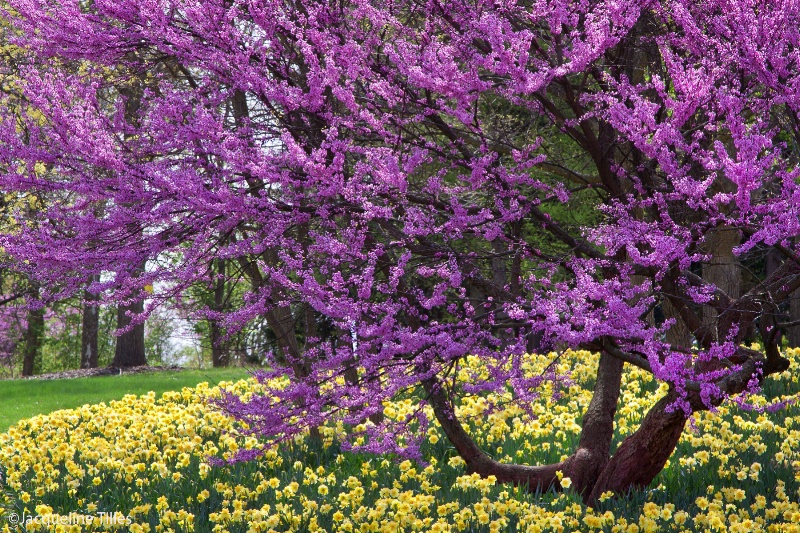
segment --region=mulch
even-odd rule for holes
[[[183,370],[183,367],[175,366],[155,366],[144,365],[140,366],[123,368],[115,367],[102,367],[87,369],[80,369],[51,373],[36,375],[23,378],[24,379],[51,380],[102,376],[121,375],[136,374],[150,372],[173,371]]]

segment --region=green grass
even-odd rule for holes
[[[180,390],[184,387],[192,387],[202,382],[213,384],[223,381],[237,380],[248,376],[248,370],[244,368],[171,371],[127,375],[51,380],[14,380],[0,381],[0,434],[20,420],[36,415],[49,413],[56,410],[74,408],[87,404],[93,404],[121,398],[127,394],[141,395],[153,390],[159,396],[164,392],[172,390]]]

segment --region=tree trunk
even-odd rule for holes
[[[524,486],[531,490],[560,489],[556,475],[558,471],[571,478],[574,489],[581,494],[586,504],[592,504],[603,492],[610,491],[622,496],[632,489],[646,488],[661,471],[677,445],[688,417],[680,407],[672,408],[679,394],[672,389],[648,411],[639,428],[622,442],[609,460],[608,453],[613,433],[613,420],[618,399],[622,364],[604,353],[601,357],[593,399],[587,409],[577,450],[572,456],[559,463],[541,466],[502,464],[492,459],[480,450],[455,417],[455,412],[442,384],[431,377],[423,383],[434,412],[446,435],[466,464],[469,471],[484,476],[494,475],[499,483],[511,483]],[[767,375],[788,369],[788,360],[771,361],[760,352],[741,347],[735,356],[744,360],[738,369],[715,382],[721,393],[728,396],[740,393],[750,386],[754,377],[762,379]],[[698,388],[689,391],[685,399],[693,412],[703,411],[710,407]],[[717,406],[722,400],[721,396],[710,403]]]
[[[800,322],[800,289],[791,295],[789,299],[789,322]],[[789,347],[795,348],[800,347],[800,324],[786,328],[788,329],[785,331]]]
[[[677,310],[670,300],[665,298],[662,303],[661,306],[665,319],[675,319],[675,323],[667,330],[666,337],[667,342],[673,346],[680,348],[690,348],[692,345],[692,335],[690,330],[680,316]]]
[[[220,325],[219,320],[215,318],[209,321],[212,362],[212,367],[225,367],[229,365],[230,359],[229,343],[224,340],[225,331]],[[223,310],[225,303],[225,286],[226,264],[224,259],[215,259],[212,264],[216,263],[216,277],[214,281],[213,306],[213,310],[219,312]]]
[[[217,320],[212,320],[210,323],[210,335],[212,362],[212,367],[227,367],[230,361],[229,356],[229,350],[227,344],[223,342],[224,333]]]
[[[441,383],[429,379],[424,385],[437,419],[451,442],[465,462],[468,470],[484,477],[494,475],[500,483],[510,483],[524,486],[533,491],[539,490],[543,491],[555,486],[558,490],[556,471],[571,479],[574,489],[587,499],[591,493],[597,479],[609,460],[609,453],[613,435],[613,426],[620,390],[623,362],[607,354],[601,354],[593,397],[584,416],[578,447],[574,454],[564,461],[555,464],[540,466],[505,464],[495,461],[479,449],[455,416],[455,412]]]
[[[560,463],[538,466],[499,463],[480,450],[454,415],[454,410],[441,383],[429,379],[425,384],[431,406],[446,435],[466,464],[467,470],[485,477],[494,475],[498,482],[523,486],[532,491],[561,490],[557,475],[559,471],[571,480],[573,489],[581,495],[585,503],[591,504],[604,492],[610,490],[618,494],[625,494],[633,488],[643,488],[650,484],[663,467],[677,445],[687,418],[681,410],[666,411],[675,398],[672,392],[657,403],[646,415],[639,429],[624,440],[609,460],[609,454],[613,433],[613,422],[618,401],[623,363],[609,355],[602,354],[593,398],[584,417],[581,435],[577,449],[570,457]]]
[[[555,484],[557,471],[561,470],[563,463],[541,466],[532,466],[500,463],[491,458],[480,449],[471,438],[455,415],[455,410],[446,391],[442,382],[432,378],[423,383],[428,399],[438,421],[449,440],[465,463],[468,471],[485,477],[492,475],[496,477],[498,483],[509,483],[526,487],[530,490],[546,490]]]
[[[118,368],[123,368],[146,365],[144,334],[144,324],[141,323],[134,326],[128,331],[117,337],[115,352],[115,356],[110,366]],[[117,314],[117,328],[120,329],[126,328],[130,325],[132,320],[128,313],[135,314],[139,314],[143,312],[144,308],[144,301],[139,301],[127,306],[119,306]]]
[[[614,422],[620,391],[623,362],[613,356],[603,353],[600,358],[593,396],[582,421],[582,428],[577,450],[565,463],[564,473],[571,478],[576,490],[586,499],[590,495],[598,477],[609,460],[610,449],[614,431]]]
[[[82,324],[81,355],[81,368],[85,369],[90,368],[96,368],[98,365],[98,344],[99,322],[99,307],[96,302],[100,299],[98,295],[85,290],[84,297]],[[92,276],[89,282],[99,281],[99,276]]]
[[[770,340],[779,347],[782,343],[782,339],[785,332],[778,325],[781,313],[777,304],[774,304],[772,312],[759,321],[761,326],[767,326],[775,329],[772,335],[768,334],[764,337],[772,337],[762,339],[766,346]],[[770,278],[781,266],[783,262],[783,255],[777,248],[771,247],[765,255],[765,260],[764,279]],[[745,343],[750,344],[757,340],[757,332],[756,323],[750,325],[747,333]]]
[[[704,280],[716,286],[732,299],[738,298],[741,290],[741,270],[739,262],[732,249],[740,243],[740,236],[738,230],[734,228],[721,227],[711,231],[707,235],[706,252],[712,256],[709,263],[703,265],[703,276]],[[703,309],[703,324],[708,327],[718,341],[722,341],[725,339],[719,339],[719,333],[716,326],[718,315],[716,310],[706,305]]]
[[[41,359],[40,354],[44,329],[44,307],[34,309],[28,309],[27,314],[27,327],[24,338],[22,376],[31,376],[41,372]],[[33,298],[38,298],[40,289],[38,284],[32,283],[30,291]]]
[[[114,358],[110,366],[118,368],[122,368],[146,365],[144,334],[144,324],[140,323],[134,326],[128,331],[117,337]],[[136,127],[140,127],[141,119],[139,112],[144,91],[144,80],[142,76],[137,76],[132,83],[119,88],[120,95],[124,97],[124,114],[126,122]],[[129,327],[133,319],[128,313],[135,315],[142,313],[144,309],[144,301],[137,301],[128,306],[119,305],[117,312],[117,330]],[[145,265],[143,261],[136,269],[140,272],[144,271]],[[134,227],[130,228],[132,234],[141,231]],[[130,136],[126,134],[126,141]]]
[[[604,492],[609,490],[623,495],[632,489],[645,488],[660,473],[678,443],[687,419],[683,411],[679,409],[668,412],[667,407],[676,400],[674,394],[670,393],[654,405],[646,415],[639,428],[622,442],[603,469],[586,501],[590,502],[596,499]]]

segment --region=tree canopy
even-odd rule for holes
[[[755,388],[767,375],[788,368],[779,352],[780,306],[800,286],[798,152],[800,5],[792,0],[712,0],[342,1],[278,0],[138,1],[10,0],[6,16],[19,32],[12,41],[25,51],[14,87],[0,101],[0,157],[2,189],[47,199],[35,221],[2,238],[2,244],[44,288],[43,297],[76,293],[94,275],[105,275],[91,286],[106,299],[127,303],[145,297],[145,286],[160,282],[177,294],[200,282],[212,288],[221,275],[247,280],[249,288],[236,307],[202,311],[232,329],[265,318],[277,340],[273,373],[289,375],[288,387],[226,406],[268,441],[289,438],[331,419],[356,425],[371,416],[357,449],[416,455],[410,425],[379,417],[383,401],[411,391],[433,406],[438,421],[472,471],[536,488],[552,486],[561,469],[587,499],[649,483],[670,455],[690,413]],[[526,352],[567,346],[601,351],[594,399],[584,417],[582,438],[572,456],[553,466],[501,465],[477,448],[453,413],[458,395],[509,389],[524,404],[544,381],[565,377],[526,373]],[[638,366],[670,384],[670,391],[609,458],[622,363]],[[741,287],[741,255],[758,248],[779,252],[779,266],[752,287]],[[448,379],[469,354],[484,359],[487,371],[460,388]],[[755,331],[765,344],[763,353],[744,346]],[[210,268],[219,259],[232,267]]]

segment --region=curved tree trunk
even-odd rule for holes
[[[449,440],[465,463],[468,471],[485,477],[494,475],[499,483],[510,483],[527,487],[531,490],[545,490],[554,485],[557,478],[556,472],[561,470],[563,463],[541,466],[534,466],[499,463],[483,452],[471,438],[455,415],[454,407],[451,403],[443,384],[437,380],[433,378],[426,380],[423,384],[436,417]]]
[[[556,474],[559,470],[572,481],[574,489],[586,499],[591,493],[597,479],[609,460],[609,452],[613,436],[613,426],[620,389],[623,362],[607,354],[601,354],[593,397],[584,416],[581,434],[577,450],[567,459],[559,463],[540,466],[533,466],[501,463],[489,457],[478,447],[455,416],[454,409],[442,384],[430,379],[424,385],[435,414],[446,435],[466,464],[468,470],[485,477],[491,475],[495,476],[498,482],[524,486],[533,491],[543,491],[553,487],[560,489]]]
[[[467,470],[485,477],[494,475],[499,483],[510,483],[527,487],[530,491],[561,490],[556,473],[560,471],[572,480],[573,490],[580,493],[585,503],[591,504],[606,490],[620,495],[648,486],[662,470],[677,445],[688,417],[681,408],[671,408],[678,396],[673,389],[649,410],[638,429],[624,440],[609,459],[609,455],[613,432],[613,423],[619,396],[623,362],[604,351],[601,355],[593,398],[584,416],[580,440],[576,451],[564,461],[550,465],[534,466],[500,463],[491,458],[478,447],[455,416],[455,411],[443,384],[432,377],[423,383],[436,416],[446,435],[466,464]],[[763,376],[786,368],[786,360],[771,361],[757,352],[741,348],[739,355],[746,360],[737,371],[719,380],[716,385],[727,395],[737,394],[746,389],[754,376],[763,368]],[[698,391],[692,390],[686,399],[694,411],[706,410],[709,406],[703,402]]]
[[[622,366],[622,362],[604,354],[601,359],[595,393],[584,417],[581,435],[577,449],[570,457],[560,463],[538,466],[499,463],[484,453],[474,442],[454,415],[454,411],[441,384],[430,380],[425,385],[433,409],[447,436],[465,462],[468,471],[485,477],[494,475],[499,483],[509,483],[526,487],[532,491],[561,490],[556,473],[560,471],[572,480],[572,489],[579,493],[586,504],[591,504],[604,492],[610,490],[618,494],[625,494],[632,489],[646,487],[661,471],[678,443],[687,419],[680,409],[668,413],[667,408],[676,398],[670,393],[655,405],[645,417],[640,428],[621,443],[613,456],[608,458],[613,434],[613,421],[616,410]]]
[[[604,492],[610,490],[617,494],[626,494],[629,490],[647,487],[663,468],[678,443],[687,419],[683,411],[679,409],[668,412],[667,407],[675,401],[675,395],[670,393],[653,406],[643,420],[638,430],[626,438],[619,446],[598,477],[590,494],[584,496],[585,501],[594,501]]]

